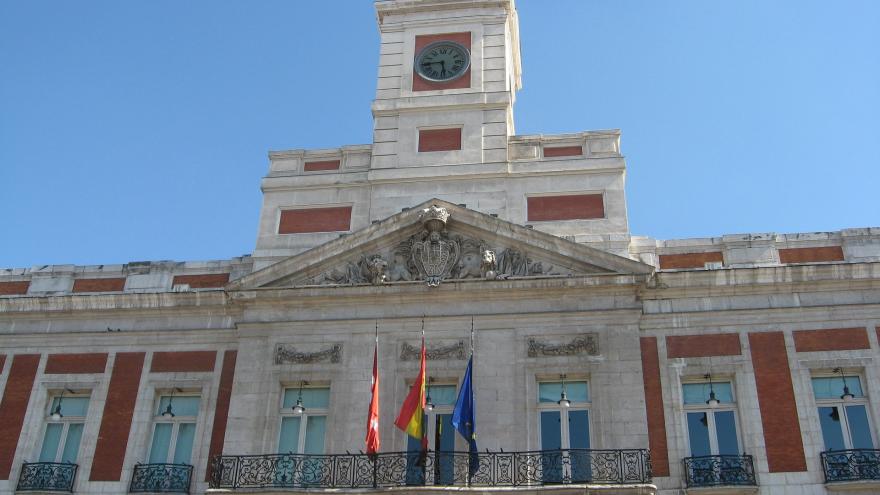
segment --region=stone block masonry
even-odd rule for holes
[[[40,360],[40,355],[28,354],[20,354],[13,357],[8,379],[0,406],[0,481],[9,479],[12,464],[18,444],[33,385],[37,372]]]
[[[653,473],[657,477],[670,476],[665,417],[659,363],[659,351],[656,337],[640,337],[640,343],[645,400],[649,437],[649,443],[652,457]]]
[[[309,208],[282,210],[278,230],[278,234],[329,232],[346,231],[350,229],[352,209],[351,205],[341,207]]]
[[[216,456],[222,454],[226,431],[237,357],[237,350],[228,350],[224,352],[218,395],[216,403],[208,459],[208,467],[206,471],[206,481],[210,479],[212,474],[211,469],[211,459]]]
[[[741,355],[741,348],[739,334],[731,333],[721,334],[696,335],[666,336],[667,358],[680,358]]]
[[[46,374],[101,374],[105,372],[106,365],[108,357],[108,353],[93,353],[89,354],[49,354],[44,372]]]
[[[150,371],[151,373],[164,372],[213,372],[215,364],[216,352],[212,351],[185,351],[181,352],[157,352],[153,353]]]
[[[451,128],[449,129],[428,129],[419,131],[419,137],[418,152],[453,151],[462,150],[462,128]]]
[[[794,331],[793,336],[795,344],[796,352],[834,351],[841,350],[847,350],[870,349],[870,345],[866,328],[842,328],[840,329],[804,330]]]
[[[780,263],[804,263],[819,262],[844,261],[844,254],[841,246],[828,246],[826,247],[813,247],[780,249],[779,252]]]
[[[136,401],[138,393],[145,355],[143,352],[123,352],[116,355],[101,423],[89,481],[120,481]]]
[[[574,194],[572,195],[546,196],[535,196],[527,198],[528,221],[544,221],[590,219],[604,218],[605,214],[603,196],[599,194]]]
[[[749,341],[766,448],[767,459],[770,473],[789,472],[799,472],[807,470],[802,437],[784,336],[783,332],[767,332],[763,333],[749,333]]]

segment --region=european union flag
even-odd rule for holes
[[[452,416],[452,426],[469,442],[469,450],[472,455],[470,466],[470,471],[472,475],[476,470],[478,466],[477,448],[475,428],[475,405],[473,393],[473,386],[472,371],[473,357],[471,355],[462,383]]]

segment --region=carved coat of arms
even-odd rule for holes
[[[434,287],[439,285],[442,280],[448,277],[450,273],[457,263],[460,255],[460,244],[455,240],[449,239],[444,227],[449,215],[446,209],[433,206],[422,211],[421,217],[427,236],[422,240],[414,240],[412,247],[412,259],[418,270],[425,278],[427,285]]]

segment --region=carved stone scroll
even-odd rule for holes
[[[462,360],[466,359],[465,346],[465,342],[461,340],[453,344],[434,347],[427,345],[426,354],[428,360],[445,360],[449,359]],[[400,361],[412,361],[420,359],[420,347],[411,345],[408,343],[404,342],[401,350]]]
[[[584,354],[594,356],[599,354],[598,348],[597,339],[595,334],[582,334],[577,336],[568,342],[549,342],[545,340],[532,337],[528,338],[528,357],[555,356],[567,356]]]
[[[326,349],[310,352],[298,351],[293,345],[277,344],[275,352],[275,364],[311,364],[324,362],[335,363],[339,363],[341,359],[342,349],[342,344],[335,344]]]

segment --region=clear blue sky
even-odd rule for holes
[[[51,264],[105,264],[157,259],[196,260],[228,258],[253,251],[261,198],[258,183],[267,170],[266,150],[329,147],[370,142],[378,44],[372,1],[237,1],[0,0],[0,268]],[[880,0],[678,0],[519,0],[524,82],[515,111],[518,134],[557,133],[620,127],[628,168],[628,210],[632,233],[660,238],[698,237],[747,232],[805,232],[880,225]]]

